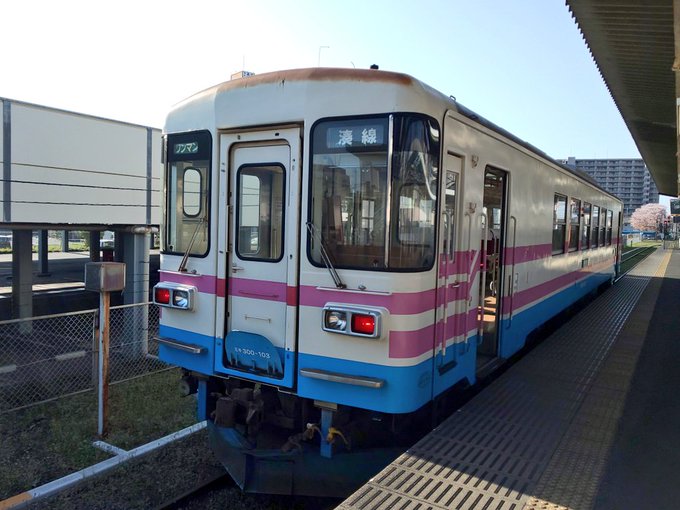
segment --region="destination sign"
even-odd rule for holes
[[[330,127],[327,132],[327,148],[334,149],[345,147],[360,147],[381,146],[385,144],[385,132],[384,125],[380,124],[369,124],[363,123],[360,125],[350,125],[335,127]]]

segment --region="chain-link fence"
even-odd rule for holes
[[[98,351],[97,332],[98,310],[85,311],[0,322],[0,414],[64,396],[96,388]],[[109,367],[111,384],[168,368],[156,358],[158,347],[154,339],[157,335],[159,315],[158,306],[148,303],[110,307],[110,358]]]

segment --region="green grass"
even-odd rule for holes
[[[69,243],[69,252],[88,251],[89,247],[83,243]],[[48,248],[48,252],[53,253],[58,252],[62,252],[61,245],[49,245]],[[0,248],[0,253],[12,253],[12,248]],[[32,246],[32,253],[37,253],[38,251],[37,246]]]
[[[623,253],[639,248],[650,247],[657,247],[661,245],[663,241],[655,240],[647,240],[636,243],[631,244],[633,245],[623,247]]]
[[[620,266],[620,273],[624,274],[632,269],[649,255],[655,251],[659,247],[661,243],[657,241],[645,241],[647,242],[637,243],[634,247],[624,251],[631,251],[632,249],[643,248],[648,248],[642,250],[637,254],[622,262]]]
[[[93,447],[91,442],[97,439],[97,405],[95,392],[87,392],[22,410],[0,414],[0,500],[51,481],[106,459],[109,455]],[[131,449],[195,423],[195,398],[181,397],[178,390],[179,369],[173,369],[110,386],[109,433],[105,440],[109,443],[124,449]]]

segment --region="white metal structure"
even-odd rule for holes
[[[0,153],[3,177],[0,187],[0,196],[2,200],[2,224],[76,225],[158,225],[160,218],[159,198],[161,166],[161,132],[157,129],[116,121],[1,98],[4,121],[0,125]]]

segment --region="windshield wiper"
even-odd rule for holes
[[[340,289],[344,289],[348,287],[343,283],[339,275],[333,265],[326,249],[322,238],[316,229],[315,225],[311,222],[307,222],[306,225],[310,234],[314,240],[318,239],[320,250],[321,258],[330,274],[336,287]]]
[[[177,272],[187,272],[186,265],[188,260],[189,254],[192,248],[200,228],[203,224],[205,222],[205,218],[201,218],[198,223],[188,245],[178,268]]]

